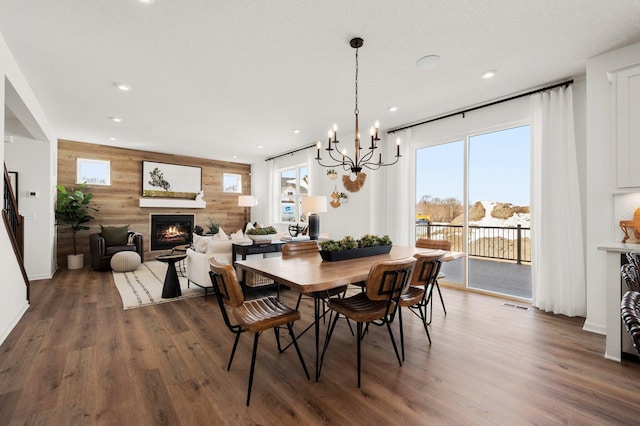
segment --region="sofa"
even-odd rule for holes
[[[232,244],[252,244],[251,239],[244,237],[240,232],[232,239],[227,238],[226,235],[220,236],[203,236],[193,235],[193,241],[191,247],[187,249],[186,265],[187,277],[189,285],[194,284],[205,289],[205,297],[209,289],[213,288],[209,273],[210,269],[209,262],[209,258],[216,258],[219,262],[231,264],[232,260]]]

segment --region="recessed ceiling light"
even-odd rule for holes
[[[154,3],[155,0],[138,0],[142,3],[146,4],[150,4]]]
[[[111,120],[118,123],[124,121],[120,118],[116,117],[110,117],[110,121]]]
[[[255,146],[259,149],[263,148],[263,145],[257,145]]]
[[[111,141],[115,141],[118,139],[114,137],[110,137],[109,140]]]
[[[296,134],[298,134],[302,132],[298,129],[293,129],[293,133]]]
[[[416,61],[416,67],[421,70],[426,70],[431,69],[435,67],[439,64],[441,58],[437,55],[428,55],[421,58]]]
[[[237,155],[233,155],[232,158],[236,159],[239,157]]]
[[[119,90],[124,91],[128,91],[132,88],[131,87],[125,84],[119,83],[115,83],[115,85]]]
[[[388,111],[393,112],[397,111],[398,108],[394,106],[390,106],[389,108],[388,106]]]
[[[494,77],[496,73],[496,71],[494,70],[488,70],[490,71],[486,71],[482,76],[483,79],[489,79]]]

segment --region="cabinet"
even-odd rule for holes
[[[619,188],[640,187],[640,64],[613,72],[613,84],[615,127],[615,135],[617,155],[617,184]]]

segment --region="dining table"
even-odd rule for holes
[[[447,262],[464,256],[466,254],[460,252],[430,249],[407,246],[393,245],[389,253],[336,261],[326,261],[321,258],[320,253],[311,253],[287,258],[281,257],[259,258],[236,261],[236,266],[244,270],[259,274],[272,279],[277,283],[287,286],[292,290],[304,294],[326,291],[328,295],[330,290],[347,285],[365,282],[372,266],[375,262],[404,259],[412,256],[417,253],[429,254],[438,252],[443,254],[443,261]],[[320,370],[319,358],[320,348],[320,323],[321,311],[320,307],[321,299],[314,297],[314,306],[315,352],[316,382],[319,378]]]

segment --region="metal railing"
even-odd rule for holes
[[[523,262],[531,262],[530,239],[530,228],[519,226],[513,227],[469,226],[468,231],[468,239],[469,243],[468,252],[469,256],[516,261],[519,265]],[[416,232],[416,239],[423,237],[449,240],[452,244],[452,251],[465,251],[462,225],[457,225],[430,223],[421,224],[417,222],[415,226]]]

